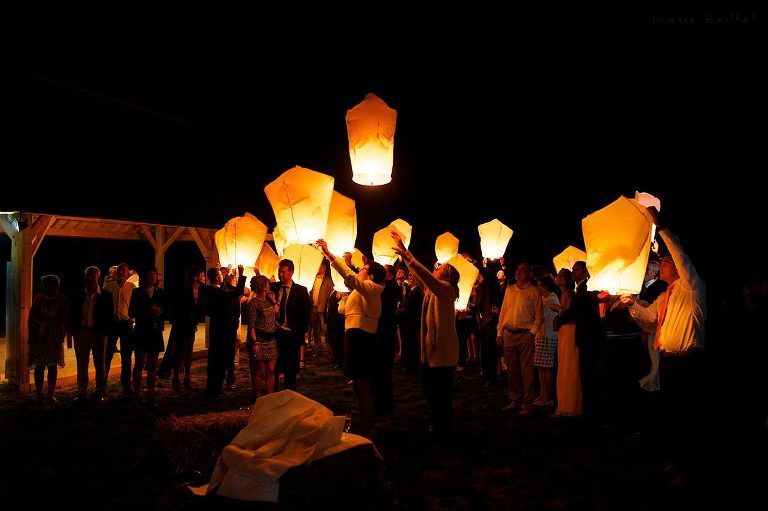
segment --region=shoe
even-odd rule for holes
[[[532,408],[526,407],[522,407],[524,408],[521,408],[518,414],[520,416],[530,416],[532,413]]]
[[[237,385],[233,383],[227,385],[227,389],[231,390],[235,390],[237,389]]]
[[[55,396],[51,395],[50,394],[47,398],[47,402],[49,406],[57,406],[59,403]]]
[[[466,368],[466,366],[462,366],[460,365],[456,367],[455,371],[458,372],[463,372]]]
[[[519,409],[520,408],[519,404],[515,402],[512,402],[507,405],[501,408],[502,411],[515,411]]]

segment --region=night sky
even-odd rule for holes
[[[370,250],[371,234],[399,216],[414,225],[412,248],[421,259],[433,259],[434,237],[448,229],[462,240],[461,249],[479,255],[478,224],[497,217],[516,231],[508,248],[508,258],[546,263],[567,244],[583,246],[579,221],[591,212],[639,189],[661,197],[663,212],[706,278],[715,279],[723,259],[744,258],[742,269],[757,267],[756,235],[766,216],[753,177],[765,173],[765,86],[754,33],[749,26],[689,27],[653,25],[644,11],[632,22],[596,20],[601,31],[585,35],[587,20],[527,23],[542,29],[522,35],[517,23],[506,24],[488,12],[483,25],[456,25],[457,18],[436,20],[427,27],[407,23],[402,27],[364,27],[349,32],[343,43],[332,43],[321,25],[305,32],[280,18],[284,36],[276,38],[259,30],[271,21],[259,17],[249,31],[220,24],[153,23],[152,29],[118,28],[109,23],[82,32],[68,26],[31,38],[11,77],[12,94],[5,96],[12,120],[0,208],[215,227],[248,210],[272,228],[275,221],[262,188],[291,166],[301,165],[336,177],[336,190],[357,200],[360,248]],[[398,110],[393,181],[382,187],[361,187],[351,181],[344,115],[370,91]],[[9,240],[2,236],[0,250],[9,256]],[[43,169],[57,178],[42,178]]]

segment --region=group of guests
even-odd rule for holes
[[[323,239],[316,243],[332,267],[342,276],[347,292],[335,291],[322,265],[311,291],[293,281],[294,265],[288,258],[280,261],[276,283],[261,275],[253,276],[247,296],[242,266],[232,273],[212,267],[207,276],[200,270],[191,269],[184,289],[171,301],[157,284],[157,271],[146,270],[137,289],[127,281],[128,265],[121,265],[101,289],[98,267],[86,268],[84,287],[68,299],[58,292],[59,279],[51,274],[42,278],[43,292],[36,296],[30,314],[30,364],[34,367],[38,400],[43,400],[43,369],[49,368],[48,399],[53,401],[57,366],[63,363],[63,339],[73,337],[78,366],[78,393],[84,398],[88,383],[88,357],[92,352],[96,369],[96,397],[103,397],[109,365],[120,340],[121,380],[125,393],[141,389],[142,368],[147,368],[147,399],[153,399],[159,353],[163,351],[163,319],[170,318],[172,326],[165,358],[176,389],[184,373],[184,386],[190,387],[190,358],[198,322],[206,315],[211,319],[206,391],[218,396],[228,372],[233,380],[239,325],[243,322],[254,396],[275,391],[282,373],[285,388],[294,389],[306,340],[329,341],[334,362],[350,378],[358,403],[362,435],[373,436],[376,415],[393,410],[392,369],[398,342],[404,371],[421,370],[423,388],[431,414],[431,430],[437,443],[450,443],[453,419],[451,387],[455,369],[466,363],[467,335],[455,308],[460,273],[449,263],[430,270],[408,251],[397,233],[393,233],[393,247],[404,267],[386,267],[370,259],[356,269],[349,258],[332,255]],[[640,296],[609,297],[587,289],[588,269],[582,260],[555,276],[535,275],[528,263],[517,265],[514,279],[500,284],[493,269],[482,268],[472,298],[473,333],[478,342],[483,375],[488,383],[494,382],[500,366],[506,370],[509,404],[503,408],[528,416],[537,407],[554,406],[555,416],[582,416],[596,420],[601,414],[601,374],[606,346],[605,322],[608,315],[619,314],[637,325],[648,348],[651,372],[638,384],[648,390],[662,390],[669,428],[695,427],[699,401],[705,318],[704,285],[678,240],[652,211],[668,252],[657,265],[649,264],[646,286]],[[131,352],[137,357],[131,372]]]

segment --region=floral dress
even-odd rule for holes
[[[37,366],[65,366],[64,355],[64,343],[69,315],[69,304],[67,299],[61,292],[51,296],[41,293],[36,296],[30,309],[28,325],[29,329],[29,356],[28,360],[30,368]]]

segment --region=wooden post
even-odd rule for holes
[[[33,285],[32,280],[32,261],[33,257],[32,236],[32,230],[26,228],[31,225],[32,221],[31,215],[20,213],[16,225],[3,224],[3,229],[7,231],[12,241],[12,252],[9,291],[7,298],[7,348],[5,374],[10,385],[24,392],[30,391],[30,378],[28,364],[28,317],[31,306]]]
[[[155,230],[155,242],[153,245],[155,252],[155,267],[162,277],[165,278],[164,265],[165,243],[165,228],[162,226],[157,226]]]

